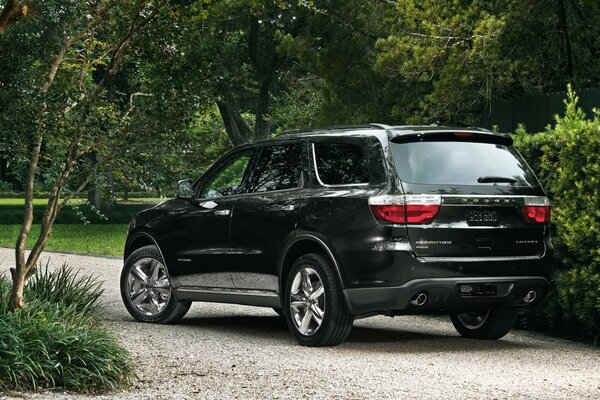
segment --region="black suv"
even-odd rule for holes
[[[240,146],[226,154],[195,182],[180,182],[179,196],[138,214],[130,223],[125,249],[125,262],[121,278],[121,291],[124,304],[135,320],[169,324],[182,318],[193,301],[233,303],[274,308],[281,315],[300,344],[311,346],[337,345],[348,336],[355,318],[382,314],[387,315],[448,313],[458,333],[468,338],[497,339],[510,332],[517,316],[517,308],[538,303],[547,293],[554,252],[549,237],[550,205],[539,182],[512,144],[512,138],[485,130],[431,126],[393,126],[373,125],[286,132],[271,139]]]

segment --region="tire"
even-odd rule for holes
[[[172,290],[168,273],[160,253],[155,246],[149,245],[136,250],[125,261],[120,280],[120,287],[123,303],[132,317],[141,322],[168,324],[177,322],[188,312],[192,302],[178,302]]]
[[[281,317],[284,317],[283,310],[280,308],[272,307],[273,311]]]
[[[453,324],[455,328],[461,336],[474,339],[491,340],[499,339],[505,336],[513,327],[517,318],[517,310],[508,308],[489,308],[479,312],[459,314],[454,314],[450,316]]]
[[[326,258],[319,254],[311,253],[301,257],[294,263],[289,272],[285,287],[284,306],[286,311],[284,315],[289,329],[300,345],[315,347],[338,345],[344,341],[351,331],[354,317],[348,313],[346,304],[330,263]]]

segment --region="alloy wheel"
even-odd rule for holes
[[[290,291],[290,314],[295,326],[299,333],[306,336],[310,336],[316,333],[319,329],[323,321],[326,306],[323,282],[316,270],[308,266],[300,269],[295,276],[292,283]]]
[[[167,271],[164,265],[154,258],[146,257],[140,259],[130,268],[127,279],[127,291],[129,299],[132,305],[141,313],[148,316],[154,316],[161,313],[170,300],[171,294],[171,289]]]

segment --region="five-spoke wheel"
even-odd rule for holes
[[[325,299],[323,283],[319,275],[313,268],[307,266],[300,269],[296,274],[292,282],[290,297],[290,312],[292,316],[294,324],[300,333],[307,336],[313,335],[320,327],[323,321],[325,306]]]
[[[153,258],[146,257],[138,260],[129,270],[127,282],[127,292],[132,304],[136,307],[138,311],[146,315],[151,316],[159,314],[168,303],[171,296],[171,291],[168,274],[163,264],[159,261]]]
[[[311,253],[302,256],[292,265],[287,276],[285,289],[284,306],[287,311],[285,315],[289,329],[300,344],[310,346],[328,346],[340,344],[348,335],[352,327],[353,317],[349,313],[332,266],[327,258],[320,254]]]
[[[124,304],[129,312],[136,320],[144,322],[173,323],[181,319],[190,308],[191,302],[178,302],[172,292],[168,271],[164,264],[161,254],[155,246],[146,246],[134,251],[125,262],[121,276],[121,293]]]

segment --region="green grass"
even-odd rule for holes
[[[129,203],[156,204],[163,201],[167,200],[167,198],[131,198],[126,201]],[[20,198],[0,198],[0,206],[10,205],[11,206],[24,206],[24,199]],[[49,199],[33,199],[33,205],[46,205]],[[88,203],[85,199],[73,199],[69,204],[75,204],[79,205]],[[120,203],[124,200],[119,200]]]
[[[123,249],[126,237],[127,224],[93,224],[85,225],[81,224],[77,225],[73,224],[55,224],[53,227],[53,233],[46,247],[46,250],[67,251],[102,255],[119,256],[123,255]],[[9,247],[14,247],[21,225],[15,224],[9,225],[0,225],[0,246]],[[40,225],[33,225],[29,238],[26,244],[27,248],[31,248],[34,245],[39,233]]]

